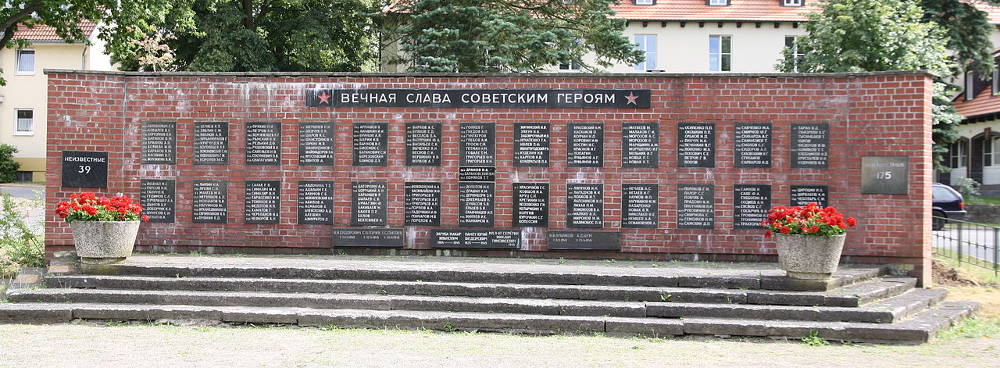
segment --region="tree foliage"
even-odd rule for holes
[[[941,80],[951,75],[951,60],[947,49],[948,41],[945,31],[935,23],[924,20],[924,13],[914,0],[828,0],[821,5],[822,11],[810,15],[811,22],[806,24],[807,35],[797,38],[798,52],[805,54],[795,58],[790,49],[786,49],[778,68],[783,71],[816,72],[861,72],[907,70],[926,70],[936,78],[932,110],[933,114],[934,162],[938,167],[949,144],[957,137],[956,128],[961,119],[949,101],[954,91]]]
[[[924,11],[924,19],[933,22],[943,29],[948,40],[947,48],[955,52],[955,61],[951,72],[956,75],[968,70],[974,70],[980,75],[987,75],[991,73],[994,67],[993,53],[994,47],[991,40],[992,32],[996,29],[989,22],[987,14],[966,1],[954,0],[920,0],[920,5]],[[1000,5],[1000,0],[979,0],[985,3]]]
[[[5,183],[14,182],[17,177],[17,172],[20,168],[20,163],[14,161],[14,154],[18,151],[15,146],[8,144],[0,144],[0,183]]]
[[[374,66],[374,36],[373,22],[369,16],[373,9],[367,2],[358,0],[180,0],[159,26],[162,31],[172,32],[172,37],[161,40],[174,52],[176,67],[181,70],[196,71],[357,71]],[[134,70],[139,68],[140,52],[121,56],[124,69]]]
[[[402,44],[401,57],[393,62],[409,64],[411,71],[430,72],[534,72],[555,64],[577,62],[586,70],[596,70],[595,66],[581,63],[584,54],[592,51],[597,55],[596,66],[607,67],[613,62],[638,63],[644,57],[622,33],[626,21],[610,18],[613,13],[610,6],[615,0],[522,0],[514,2],[506,0],[414,0],[399,7],[398,12],[406,18],[398,26],[388,30],[393,42],[397,40]]]
[[[160,23],[164,14],[172,8],[173,2],[169,0],[131,0],[127,1],[111,0],[5,0],[0,11],[0,29],[3,35],[0,39],[0,48],[27,47],[27,41],[13,39],[15,31],[21,26],[30,28],[40,25],[52,26],[58,35],[67,42],[87,42],[87,38],[78,25],[85,20],[100,24],[98,37],[106,42],[107,49],[112,53],[125,53],[135,47],[133,41],[141,38],[143,34],[152,30],[154,24]],[[5,82],[0,78],[0,86]]]

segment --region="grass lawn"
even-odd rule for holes
[[[966,200],[966,204],[981,204],[996,205],[1000,205],[1000,197],[991,197],[973,196],[969,196]]]

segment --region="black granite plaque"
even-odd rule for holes
[[[495,181],[496,173],[496,167],[460,167],[459,172],[459,181],[468,181],[491,182]]]
[[[549,166],[550,151],[550,127],[549,123],[516,123],[514,126],[514,147],[513,158],[515,167],[545,167]]]
[[[174,180],[165,180],[143,179],[140,182],[140,204],[143,209],[142,213],[148,216],[149,222],[164,223],[171,223],[175,222],[176,185]]]
[[[318,166],[330,166],[334,165],[335,139],[335,127],[333,123],[315,122],[304,122],[299,124],[299,166],[313,165]]]
[[[298,224],[324,225],[329,225],[333,224],[333,197],[334,189],[332,181],[300,181],[298,184],[297,194]]]
[[[862,158],[862,186],[861,190],[862,194],[908,194],[908,158],[904,156],[866,156]]]
[[[622,167],[628,168],[645,167],[657,167],[659,156],[659,134],[658,123],[652,122],[645,123],[624,123],[622,127]]]
[[[405,225],[410,226],[440,226],[441,196],[441,183],[433,182],[407,182],[405,185]]]
[[[332,236],[332,242],[334,247],[369,247],[392,248],[402,248],[404,245],[404,233],[403,229],[368,229],[345,228],[341,229],[333,229]]]
[[[622,184],[622,218],[621,227],[626,228],[656,228],[658,224],[658,184]]]
[[[805,206],[811,203],[815,203],[821,207],[828,207],[828,186],[822,185],[792,185],[790,188],[790,206]]]
[[[804,124],[792,124],[791,168],[827,168],[829,155],[829,125],[825,123],[806,123]]]
[[[546,227],[548,224],[548,206],[549,184],[545,183],[513,183],[513,226],[518,227]]]
[[[352,203],[351,226],[386,226],[387,216],[387,186],[386,182],[380,181],[361,181],[357,182],[352,182]]]
[[[713,229],[715,217],[714,198],[714,186],[709,184],[678,184],[677,189],[678,210],[677,219],[677,227],[691,229]]]
[[[192,221],[195,223],[227,223],[227,182],[223,180],[194,180],[192,187],[193,194],[192,207]]]
[[[193,159],[195,165],[224,164],[228,164],[228,123],[224,122],[196,122],[194,126],[194,148]]]
[[[620,237],[620,232],[586,231],[547,231],[547,242],[549,250],[621,250]]]
[[[771,123],[737,123],[735,127],[734,148],[735,156],[734,160],[736,168],[766,168],[771,167]]]
[[[457,249],[520,249],[520,244],[521,232],[518,230],[481,230],[459,229],[434,229],[431,233],[431,238],[430,242],[432,248]]]
[[[353,123],[353,166],[387,166],[388,123]]]
[[[715,167],[715,125],[712,123],[680,123],[678,126],[678,134],[677,153],[678,167]]]
[[[341,89],[319,88],[306,89],[306,105],[310,107],[370,107],[375,108],[398,107],[471,108],[590,108],[649,109],[651,105],[651,91],[647,89],[408,89],[367,89],[349,88]]]
[[[566,226],[573,228],[603,228],[603,209],[604,205],[603,196],[603,184],[567,184],[566,200],[567,206],[567,213]]]
[[[440,123],[416,122],[411,122],[406,124],[406,164],[409,166],[441,166],[441,154],[442,128]]]
[[[72,151],[62,151],[62,187],[107,188],[108,160],[108,152]]]
[[[767,215],[771,205],[771,185],[734,185],[734,192],[733,210],[734,218],[734,228],[739,229],[755,229],[762,228],[761,223],[767,220]]]
[[[604,144],[603,124],[599,123],[570,123],[568,129],[567,160],[568,167],[603,167]]]
[[[244,211],[245,223],[250,224],[278,224],[280,216],[280,199],[281,181],[245,181]]]
[[[495,125],[492,123],[461,123],[460,128],[460,166],[466,167],[469,166],[490,167],[495,166]]]
[[[176,164],[176,122],[143,122],[142,127],[141,144],[142,164]]]
[[[494,183],[474,183],[464,182],[459,184],[459,226],[464,227],[492,227],[494,223]]]
[[[280,165],[281,155],[281,125],[277,122],[251,122],[246,124],[246,165]]]

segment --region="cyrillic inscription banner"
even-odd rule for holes
[[[466,90],[434,89],[307,89],[306,94],[306,104],[310,107],[411,107],[466,108],[498,107],[509,108],[622,108],[649,109],[651,92],[647,89],[617,89],[611,90],[595,89],[545,90],[523,89],[470,89]]]

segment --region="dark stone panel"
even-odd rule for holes
[[[829,157],[829,125],[826,123],[805,123],[801,124],[792,124],[791,129],[792,129],[791,168],[827,168]]]
[[[245,223],[250,224],[275,224],[279,223],[280,215],[280,201],[281,181],[245,181],[244,213]]]
[[[908,194],[908,157],[902,156],[866,156],[862,158],[862,181],[861,194]]]
[[[767,214],[771,207],[771,185],[734,185],[734,222],[733,226],[737,229],[758,229],[762,228],[761,223],[767,220]]]
[[[195,223],[228,223],[227,201],[228,189],[227,182],[223,180],[194,180],[192,187],[192,221]]]
[[[335,128],[334,123],[316,122],[304,122],[299,124],[299,133],[298,140],[299,148],[298,157],[300,166],[333,166],[335,162]]]
[[[771,167],[772,135],[772,125],[769,123],[737,123],[735,127],[734,148],[735,155],[734,160],[735,167],[740,168],[767,168]]]
[[[459,181],[464,182],[494,182],[496,179],[496,167],[459,167]]]
[[[353,166],[386,166],[388,157],[387,147],[388,141],[388,123],[366,122],[366,123],[353,123]]]
[[[518,227],[544,227],[548,226],[548,220],[549,184],[545,183],[513,183],[513,226]]]
[[[143,122],[141,128],[141,146],[142,164],[176,164],[176,122]]]
[[[646,89],[546,89],[542,90],[534,89],[306,89],[306,105],[310,107],[421,107],[450,108],[599,108],[650,109],[651,90]]]
[[[659,127],[658,123],[652,122],[645,122],[641,123],[624,123],[622,127],[622,167],[628,168],[657,167],[659,158]]]
[[[409,166],[440,166],[442,151],[441,147],[442,135],[442,127],[440,123],[418,122],[411,122],[406,124],[406,164]]]
[[[829,187],[825,185],[792,185],[790,188],[790,206],[804,206],[810,203],[815,203],[822,207],[826,207],[829,205],[828,198]]]
[[[140,204],[143,208],[142,213],[148,216],[149,222],[162,223],[175,223],[176,187],[175,180],[142,179],[140,182]]]
[[[494,226],[495,208],[494,196],[495,191],[495,187],[494,183],[463,182],[459,184],[459,227],[490,227]]]
[[[333,225],[334,183],[331,181],[301,181],[298,183],[297,194],[298,224],[323,225]]]
[[[369,247],[392,248],[400,248],[404,247],[404,233],[403,229],[367,229],[344,228],[340,229],[333,229],[332,234],[332,239],[333,247]]]
[[[603,167],[604,141],[604,128],[602,123],[569,123],[568,128],[567,159],[567,165],[570,167]]]
[[[548,167],[550,159],[550,123],[514,123],[514,147],[513,158],[515,167]]]
[[[459,229],[434,229],[431,233],[430,243],[432,248],[439,249],[520,249],[521,230],[481,230]]]
[[[224,122],[196,122],[194,126],[194,146],[193,161],[195,165],[228,164],[228,123]]]
[[[62,187],[69,187],[96,188],[107,188],[108,164],[109,157],[107,152],[75,151],[62,151]]]
[[[460,123],[460,166],[466,167],[470,166],[483,167],[491,167],[495,166],[495,145],[496,141],[495,132],[495,124],[491,123]]]
[[[280,165],[281,157],[281,125],[277,122],[248,122],[245,127],[246,131],[245,150],[245,161],[247,165]]]
[[[702,229],[713,229],[715,217],[714,198],[714,185],[708,184],[678,184],[677,191],[678,208],[677,223],[677,228]]]
[[[567,214],[566,225],[571,228],[603,228],[603,210],[604,206],[603,189],[603,184],[567,184],[566,199],[567,206],[566,210]]]
[[[620,232],[590,231],[547,231],[547,242],[549,250],[621,250]]]
[[[385,226],[387,222],[387,184],[383,181],[359,181],[357,182],[352,182],[352,207],[351,226]]]
[[[441,210],[441,183],[435,182],[407,182],[405,185],[405,224],[408,226],[440,226]]]
[[[715,131],[715,124],[711,123],[679,123],[678,128],[677,159],[679,167],[706,167],[710,168],[715,167],[716,148]]]
[[[622,184],[622,228],[656,228],[658,225],[658,184]]]

